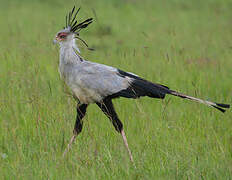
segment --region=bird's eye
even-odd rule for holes
[[[64,35],[60,35],[60,38],[64,39],[66,36]]]
[[[64,32],[62,32],[57,35],[60,39],[65,39],[66,38],[68,34]]]

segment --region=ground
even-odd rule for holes
[[[168,96],[163,100],[144,98],[137,100],[125,99],[121,98],[114,100],[115,107],[122,121],[137,168],[131,164],[120,135],[115,131],[112,125],[96,105],[91,105],[84,120],[84,127],[82,132],[66,158],[62,159],[62,154],[72,134],[76,114],[75,109],[76,103],[68,93],[59,76],[58,70],[59,48],[51,43],[55,35],[64,25],[65,15],[74,5],[82,7],[79,16],[80,20],[93,16],[94,22],[86,30],[81,31],[81,36],[94,51],[89,51],[81,44],[82,56],[89,60],[117,67],[123,70],[135,73],[151,81],[163,84],[173,89],[208,100],[232,104],[231,68],[232,64],[232,15],[231,11],[232,3],[228,1],[210,0],[205,1],[195,0],[186,1],[182,0],[160,1],[147,0],[143,1],[136,0],[66,1],[56,0],[45,1],[14,0],[1,2],[0,11],[0,139],[0,179],[232,179],[232,114],[230,109],[224,114],[212,108],[175,97]]]

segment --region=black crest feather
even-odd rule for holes
[[[93,19],[91,18],[89,18],[82,22],[78,24],[77,23],[76,17],[78,13],[80,10],[80,8],[78,8],[78,9],[75,13],[75,5],[72,10],[72,11],[69,12],[67,16],[66,14],[66,28],[68,28],[69,27],[71,32],[76,33],[77,33],[82,29],[86,28],[87,26],[93,22]]]

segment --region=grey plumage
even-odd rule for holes
[[[76,46],[75,41],[70,41],[65,43],[60,43],[61,47],[60,52],[60,60],[59,69],[61,76],[72,91],[74,95],[78,98],[80,102],[86,104],[99,102],[107,96],[127,88],[132,80],[131,78],[127,77],[126,78],[118,75],[118,69],[108,66],[87,61],[83,59],[75,52]]]
[[[123,126],[116,113],[113,106],[112,101],[113,98],[123,97],[130,98],[138,98],[142,96],[147,96],[153,98],[158,98],[163,99],[168,94],[202,103],[215,108],[225,113],[225,108],[229,108],[229,104],[221,104],[203,100],[174,91],[163,85],[150,82],[132,73],[122,71],[116,68],[105,65],[92,62],[83,59],[80,55],[80,51],[75,41],[76,41],[75,36],[79,36],[78,32],[82,29],[87,27],[92,21],[92,17],[78,24],[75,18],[80,9],[79,8],[72,19],[72,15],[75,10],[75,6],[66,18],[66,28],[57,33],[55,42],[59,42],[60,48],[60,56],[59,71],[62,78],[72,91],[74,97],[78,99],[81,105],[78,105],[77,110],[77,117],[74,129],[74,134],[68,147],[69,148],[76,136],[82,131],[82,119],[85,114],[89,103],[96,103],[101,109],[111,120],[116,130],[121,133],[126,147],[130,156],[131,162],[133,159],[123,130]]]
[[[73,35],[69,35],[66,42],[60,42],[60,63],[59,68],[61,76],[69,87],[70,87],[75,97],[77,97],[81,103],[85,104],[94,103],[102,101],[105,97],[110,96],[114,97],[114,94],[121,93],[115,96],[117,97],[137,98],[141,96],[146,96],[158,98],[164,98],[166,94],[170,94],[176,96],[192,100],[214,107],[219,108],[219,110],[224,111],[220,108],[220,104],[185,95],[169,89],[167,86],[162,85],[153,83],[145,80],[132,73],[122,71],[113,67],[108,66],[84,60],[75,50],[78,48],[75,42]],[[223,108],[227,108],[227,106],[223,106]]]

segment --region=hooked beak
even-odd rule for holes
[[[54,45],[58,43],[57,36],[53,41],[53,43]]]
[[[58,43],[59,42],[55,39],[54,38],[53,43],[54,45]]]

